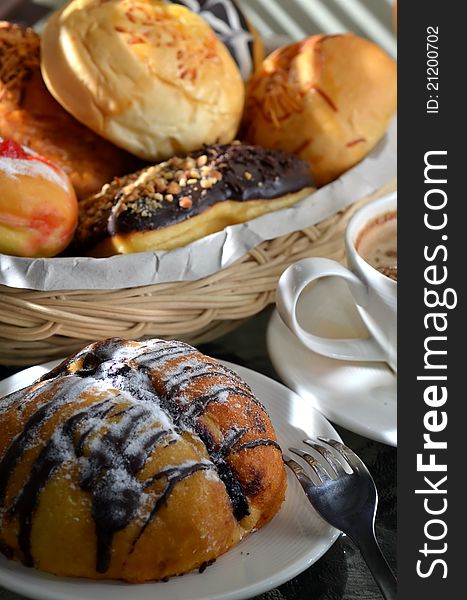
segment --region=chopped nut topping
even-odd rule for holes
[[[261,191],[258,197],[269,197],[274,191],[278,175],[283,176],[291,189],[298,189],[299,185],[311,184],[311,179],[301,161],[294,157],[282,156],[280,152],[250,147],[237,146],[232,150],[231,145],[207,146],[193,157],[174,157],[151,167],[147,167],[135,173],[115,179],[99,193],[81,202],[77,241],[88,249],[100,240],[120,232],[134,229],[140,231],[163,229],[202,212],[213,204],[231,198],[237,198],[236,194],[247,197],[253,184],[259,188],[269,188]],[[298,182],[291,182],[292,172],[297,174]]]
[[[167,184],[165,180],[161,178],[156,178],[154,181],[154,187],[157,192],[163,192],[166,190],[167,186]]]
[[[181,188],[180,187],[177,183],[173,182],[171,182],[167,188],[166,192],[167,191],[170,194],[178,194],[181,192]]]
[[[274,181],[278,181],[278,173],[289,170],[298,159],[272,156],[273,152],[261,149],[248,148],[244,152],[242,146],[233,150],[228,146],[208,146],[195,157],[174,157],[124,177],[116,178],[102,189],[100,193],[88,199],[80,208],[80,235],[83,240],[85,235],[91,236],[108,235],[106,222],[110,214],[112,219],[112,230],[118,231],[119,217],[126,213],[121,225],[128,229],[134,222],[139,230],[161,227],[160,221],[172,223],[203,211],[214,202],[221,201],[238,192],[247,196],[253,182],[260,188],[271,187],[274,192]],[[298,169],[303,180],[307,181],[305,175]],[[219,190],[214,195],[213,188]],[[266,195],[264,189],[260,196]]]
[[[187,196],[185,196],[181,198],[179,202],[180,207],[183,208],[188,209],[192,207],[192,200]]]

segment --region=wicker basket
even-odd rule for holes
[[[260,311],[274,300],[277,280],[288,265],[302,258],[312,256],[323,256],[344,260],[343,235],[348,219],[359,206],[396,188],[395,182],[391,182],[376,193],[355,203],[348,209],[312,227],[262,243],[231,266],[210,276],[196,281],[178,282],[115,290],[77,290],[46,292],[0,286],[0,364],[22,366],[36,364],[72,353],[90,341],[108,337],[138,338],[149,336],[181,339],[196,344],[217,338]]]

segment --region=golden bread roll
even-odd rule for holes
[[[332,181],[363,158],[383,136],[396,109],[396,63],[382,50],[370,41],[349,33],[338,35],[315,35],[303,41],[277,50],[264,61],[262,67],[249,82],[244,117],[244,134],[248,142],[293,153],[308,161],[317,184],[322,185]]]
[[[42,71],[49,90],[70,113],[97,133],[144,159],[161,160],[178,153],[184,153],[201,147],[203,143],[230,142],[236,135],[244,104],[244,85],[239,71],[229,52],[202,18],[183,6],[165,3],[158,0],[74,0],[50,18],[44,30],[42,44]]]
[[[71,241],[77,224],[78,210],[76,195],[67,175],[57,166],[13,141],[0,139],[0,253],[26,257],[51,257],[63,251]]]
[[[162,579],[208,565],[256,528],[262,527],[277,513],[285,497],[286,475],[274,429],[265,410],[246,383],[236,373],[184,343],[154,339],[142,342],[113,339],[90,344],[37,382],[0,400],[0,551],[8,557],[57,575],[122,580],[137,582]]]
[[[236,143],[226,145],[207,146],[185,158],[177,157],[114,181],[104,187],[100,193],[80,202],[76,240],[79,247],[95,256],[106,256],[119,253],[159,250],[168,250],[186,245],[202,237],[221,230],[229,225],[245,222],[268,212],[291,206],[311,193],[315,189],[308,164],[294,156],[282,152]]]
[[[176,4],[180,4],[199,14],[211,27],[230,52],[238,67],[244,80],[247,81],[264,59],[264,46],[258,32],[246,18],[234,0],[165,0]]]
[[[78,122],[60,106],[47,90],[40,71],[40,37],[31,29],[25,29],[8,22],[0,22],[0,136],[12,139],[18,143],[26,146],[61,167],[69,176],[78,197],[85,197],[99,190],[105,182],[113,177],[137,169],[136,160],[125,152],[101,138]]]

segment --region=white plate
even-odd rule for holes
[[[397,446],[397,378],[385,363],[343,361],[322,356],[307,349],[282,321],[275,311],[269,323],[267,334],[267,345],[271,361],[282,380],[332,422],[365,437],[393,446]],[[304,290],[298,306],[298,317],[302,326],[319,335],[338,338],[365,337],[367,332],[344,283],[335,279],[328,278]]]
[[[267,525],[246,539],[219,559],[202,574],[196,572],[164,582],[134,585],[121,583],[55,577],[23,566],[0,556],[0,585],[39,600],[155,600],[238,600],[252,597],[271,589],[289,580],[306,569],[321,557],[340,535],[316,514],[307,501],[298,483],[289,473],[289,484],[285,502],[279,514]],[[225,363],[241,375],[250,385],[267,409],[274,425],[282,448],[299,445],[301,440],[307,437],[325,436],[340,439],[337,433],[326,419],[288,388],[254,371],[229,363]],[[54,361],[42,366],[33,367],[0,382],[0,397],[31,382],[56,365],[58,361]]]

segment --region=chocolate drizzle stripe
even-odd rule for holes
[[[233,429],[225,436],[223,441],[219,449],[219,454],[225,457],[226,455],[230,453],[232,449],[238,442],[247,430],[244,428],[239,428],[237,429]]]
[[[30,537],[33,512],[37,507],[40,493],[45,485],[56,469],[63,464],[63,448],[57,445],[56,437],[52,437],[42,450],[32,466],[29,478],[13,505],[10,512],[12,515],[19,514],[20,522],[18,537],[19,545],[23,555],[23,561],[26,566],[33,566],[33,559],[30,548]],[[62,429],[65,437],[65,441],[71,446],[71,438],[75,427],[90,414],[94,416],[98,415],[107,401],[100,404],[94,405],[89,409],[75,414],[66,422]]]
[[[199,396],[188,406],[183,418],[185,422],[191,421],[201,415],[212,402],[219,402],[222,394],[228,393],[251,400],[251,395],[239,388],[234,386],[225,386],[210,394]]]
[[[227,461],[227,457],[230,452],[232,447],[239,441],[246,430],[244,429],[232,429],[226,436],[219,447],[210,434],[204,426],[198,422],[196,428],[197,433],[205,444],[211,459],[216,466],[219,477],[225,486],[232,505],[233,514],[238,521],[250,514],[248,500],[241,484],[235,474],[231,466]]]
[[[84,433],[80,436],[75,446],[77,458],[83,455],[84,447],[87,440],[96,430],[100,425],[100,423],[95,423],[97,424],[92,425],[86,429]],[[103,418],[112,411],[112,409],[115,407],[111,406],[106,410],[104,410],[100,416]]]
[[[221,372],[202,370],[202,366],[200,369],[201,372],[191,372],[183,377],[177,378],[177,383],[172,385],[168,382],[167,387],[168,391],[166,397],[166,402],[170,402],[175,399],[179,393],[187,384],[191,384],[194,380],[208,378],[212,378],[224,374]]]
[[[38,431],[44,424],[63,404],[63,398],[60,394],[72,394],[73,388],[82,388],[82,380],[77,381],[71,378],[65,380],[59,391],[59,394],[54,400],[42,406],[29,418],[22,431],[13,441],[0,462],[0,508],[3,503],[9,479],[18,461],[27,447],[34,439]],[[44,385],[41,389],[42,392],[47,391]],[[50,386],[55,382],[52,379]],[[24,401],[28,401],[28,396]]]
[[[97,546],[96,571],[103,573],[107,571],[110,565],[112,540],[115,532],[126,527],[132,519],[140,505],[144,486],[135,478],[157,442],[169,432],[163,431],[153,432],[134,456],[128,457],[126,451],[140,425],[146,423],[151,413],[142,407],[136,405],[129,408],[120,421],[118,429],[112,427],[91,450],[87,472],[82,475],[80,485],[83,490],[91,493],[93,498],[92,513],[96,528]],[[109,489],[114,491],[109,494]]]
[[[140,358],[137,359],[138,364],[145,365],[152,363],[152,364],[162,362],[166,360],[178,357],[185,356],[193,353],[193,349],[182,349],[174,347],[168,349],[151,352],[144,355],[144,359]]]
[[[132,551],[143,534],[161,507],[167,503],[168,499],[176,484],[177,483],[199,471],[211,469],[214,465],[207,463],[196,463],[186,467],[172,468],[161,471],[155,475],[146,483],[145,487],[147,488],[163,477],[167,477],[167,483],[162,493],[159,497],[145,522],[132,543]]]
[[[198,362],[195,367],[191,364],[187,364],[183,366],[183,373],[198,373],[198,372],[207,374],[211,372],[215,375],[228,375],[232,379],[236,381],[244,387],[250,391],[250,389],[246,383],[235,373],[220,363],[216,362],[207,361],[203,360]],[[197,357],[194,357],[196,361]],[[168,382],[166,380],[166,385]]]
[[[246,516],[250,514],[248,499],[240,482],[234,473],[233,469],[224,457],[217,457],[213,455],[211,457],[217,468],[218,474],[220,478],[226,487],[232,506],[233,514],[237,521],[241,521]]]
[[[20,524],[18,536],[18,540],[20,549],[23,554],[23,563],[27,566],[34,567],[34,561],[31,552],[31,539],[30,541],[33,512],[37,507],[39,499],[39,494],[53,473],[62,462],[54,458],[60,454],[59,450],[56,446],[54,440],[50,440],[46,446],[41,452],[36,462],[33,466],[29,479],[14,506],[14,513],[19,513],[20,519]]]
[[[277,449],[282,452],[280,445],[276,441],[269,439],[258,439],[250,442],[247,442],[241,445],[234,449],[235,452],[239,452],[243,450],[250,449],[260,446],[271,446]]]

